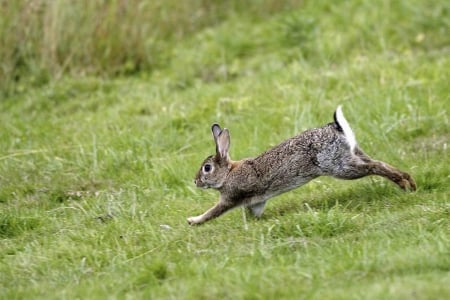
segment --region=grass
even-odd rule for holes
[[[66,74],[76,75],[85,74],[105,77],[121,75],[145,74],[166,66],[174,44],[195,33],[209,27],[213,27],[230,16],[239,15],[254,19],[264,19],[271,14],[299,6],[296,0],[257,0],[244,3],[235,0],[225,1],[202,1],[188,0],[181,2],[174,0],[148,2],[139,0],[93,1],[82,0],[75,3],[65,0],[53,1],[31,0],[20,0],[13,3],[1,3],[0,12],[3,16],[0,25],[2,68],[0,68],[0,92],[7,95],[25,90],[30,86],[41,86],[51,81],[59,79]]]
[[[307,0],[289,11],[282,9],[244,12],[242,6],[225,7],[222,20],[203,24],[177,37],[163,41],[166,57],[152,68],[115,73],[116,63],[104,73],[90,70],[74,56],[72,70],[48,75],[39,85],[26,77],[8,82],[0,102],[0,299],[146,298],[157,299],[300,299],[445,299],[449,298],[450,262],[448,116],[450,62],[448,52],[448,3],[438,0],[432,7],[425,1],[355,1],[335,2]],[[231,156],[235,159],[256,155],[295,133],[330,122],[336,105],[344,104],[344,112],[365,152],[411,173],[419,185],[416,193],[404,193],[388,181],[375,177],[348,182],[324,177],[270,201],[260,221],[237,209],[199,227],[189,227],[185,218],[202,213],[216,201],[217,192],[196,189],[192,180],[202,160],[215,151],[209,128],[216,121],[231,130]],[[67,13],[62,4],[52,11]],[[120,34],[113,52],[121,49]],[[27,67],[30,78],[40,74]],[[80,51],[82,44],[77,41],[73,51]],[[125,28],[133,28],[124,18]]]

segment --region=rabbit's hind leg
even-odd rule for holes
[[[353,159],[348,162],[345,162],[333,172],[332,176],[343,179],[356,179],[371,175],[378,175],[386,178],[397,184],[402,190],[416,190],[416,184],[412,177],[407,173],[403,172],[396,168],[382,161],[373,160],[362,152],[355,151],[357,158]]]
[[[409,174],[398,169],[384,162],[380,161],[374,161],[368,164],[372,166],[371,167],[372,174],[382,176],[392,181],[398,185],[401,189],[415,191],[416,189],[416,184],[413,178]]]
[[[374,160],[366,154],[358,147],[356,147],[354,153],[354,154],[364,162],[369,164],[373,163],[375,166],[373,175],[379,175],[385,177],[394,182],[401,188],[405,190],[409,189],[415,192],[416,188],[416,184],[413,178],[409,174],[398,169],[384,162]]]
[[[368,155],[363,152],[361,148],[357,147],[355,147],[354,152],[354,154],[364,162],[368,163],[373,161],[373,159],[368,156]]]

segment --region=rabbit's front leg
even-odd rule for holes
[[[201,215],[193,217],[189,217],[187,220],[190,226],[191,225],[197,225],[205,222],[209,220],[217,217],[229,210],[235,206],[233,203],[224,201],[223,200],[219,200],[219,202],[214,206]]]
[[[265,207],[266,201],[265,201],[254,204],[246,206],[250,212],[256,217],[258,218],[261,217],[261,216],[263,212]]]

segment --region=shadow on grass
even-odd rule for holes
[[[403,203],[402,199],[409,195],[395,186],[388,183],[377,183],[372,184],[368,183],[352,184],[346,189],[333,189],[332,186],[320,192],[314,192],[308,195],[296,193],[295,191],[291,193],[285,201],[273,200],[273,208],[265,211],[265,218],[287,215],[300,212],[317,211],[326,212],[337,207],[350,212],[360,212],[392,205],[396,203]]]

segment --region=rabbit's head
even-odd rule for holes
[[[219,189],[224,183],[226,177],[230,170],[231,166],[228,152],[230,144],[230,137],[229,132],[226,128],[222,130],[218,124],[213,124],[211,129],[216,146],[216,154],[210,156],[204,160],[195,178],[195,183],[197,187],[206,188],[212,188]]]

